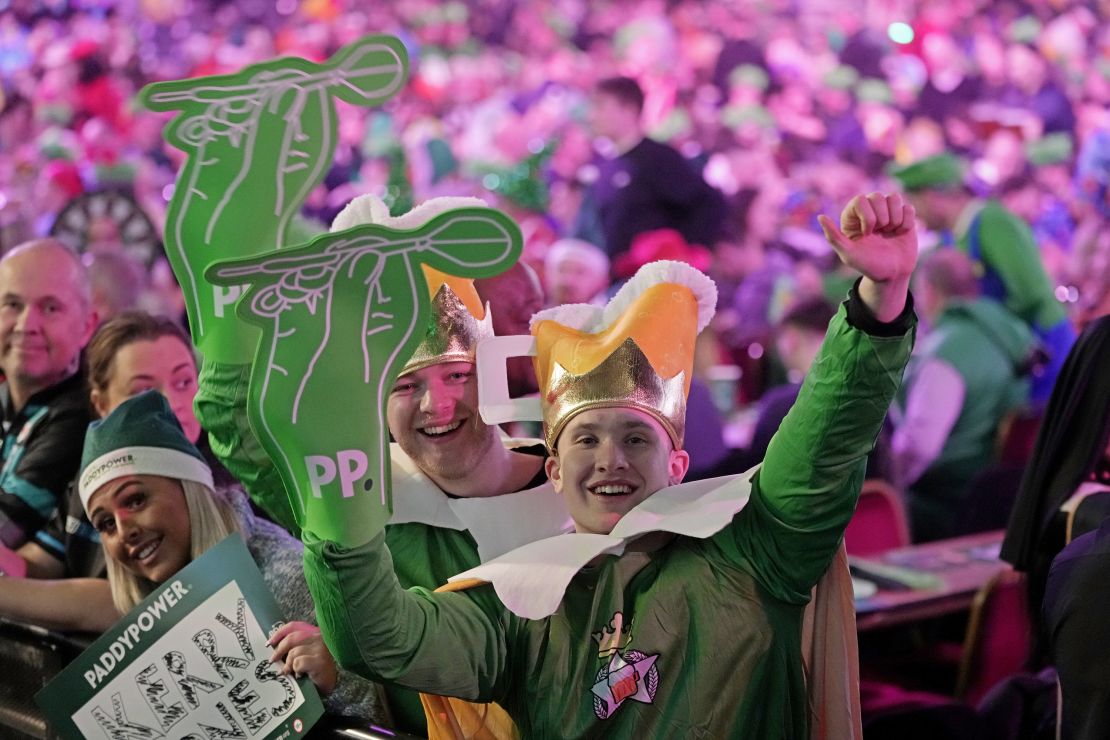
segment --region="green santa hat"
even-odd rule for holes
[[[904,190],[910,192],[929,189],[936,190],[952,189],[964,184],[964,162],[954,155],[946,152],[925,158],[911,164],[889,169],[889,175],[900,182]]]
[[[105,418],[91,423],[85,438],[79,482],[79,496],[87,512],[92,494],[109,482],[130,475],[156,475],[179,480],[191,480],[213,488],[212,472],[199,451],[187,438],[164,396],[156,391],[148,391],[123,402]]]

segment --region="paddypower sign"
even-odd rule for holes
[[[267,637],[283,623],[282,615],[239,534],[224,540],[164,583],[77,658],[35,697],[55,732],[63,738],[184,738],[195,740],[218,738],[295,738],[303,736],[324,712],[312,682],[279,674],[280,664],[271,664]]]

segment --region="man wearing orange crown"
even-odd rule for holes
[[[478,414],[475,350],[479,340],[494,335],[488,307],[483,306],[471,281],[424,268],[432,300],[432,320],[422,341],[401,372],[387,400],[388,425],[392,436],[393,512],[385,538],[393,554],[397,578],[403,586],[439,587],[452,575],[532,541],[569,531],[573,526],[561,498],[553,493],[544,470],[545,448],[536,440],[502,439],[497,427],[484,424]],[[198,396],[199,418],[212,435],[214,451],[249,489],[252,498],[277,519],[293,528],[293,516],[276,468],[259,446],[245,419],[248,367],[205,363]],[[400,217],[390,217],[384,203],[372,195],[354,199],[334,220],[332,232],[370,223],[413,230],[443,212],[459,208],[487,205],[476,198],[433,198]],[[424,733],[424,713],[417,693],[389,688],[389,702],[399,728]]]
[[[461,699],[501,703],[525,737],[690,737],[781,738],[856,737],[859,727],[850,711],[837,715],[807,694],[846,668],[803,644],[804,612],[812,590],[833,563],[862,482],[865,462],[902,375],[913,341],[915,319],[907,287],[917,254],[914,213],[896,194],[855,197],[844,210],[839,229],[823,216],[825,235],[846,263],[864,273],[830,325],[824,346],[760,468],[744,475],[680,485],[689,458],[682,448],[685,404],[696,336],[712,316],[717,293],[709,278],[681,263],[654,263],[643,268],[604,309],[575,305],[542,313],[533,322],[551,480],[574,518],[577,532],[531,543],[452,579],[461,590],[449,594],[400,587],[382,536],[354,549],[306,538],[305,565],[326,640],[343,666],[376,679]],[[818,641],[851,641],[852,637],[827,625],[816,632]],[[819,625],[837,624],[828,614],[817,614]]]

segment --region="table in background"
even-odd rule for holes
[[[864,631],[936,617],[969,609],[979,589],[998,573],[1010,568],[1008,564],[997,558],[1004,534],[1004,529],[902,548],[867,558],[849,557],[850,563],[864,570],[876,566],[880,569],[894,567],[914,580],[931,581],[926,587],[893,590],[880,587],[872,596],[856,599],[857,629]]]

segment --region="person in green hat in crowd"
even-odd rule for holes
[[[802,616],[814,585],[836,570],[843,532],[855,507],[865,463],[909,357],[916,325],[908,286],[918,250],[913,210],[897,194],[854,197],[841,215],[841,229],[822,216],[824,233],[844,260],[864,274],[830,325],[824,347],[761,467],[748,474],[679,486],[690,460],[683,446],[685,407],[696,335],[712,318],[717,292],[711,280],[683,262],[647,264],[604,309],[580,306],[554,308],[533,318],[550,479],[573,515],[577,532],[533,543],[452,579],[455,593],[402,588],[382,534],[350,547],[306,534],[306,568],[327,642],[342,664],[365,676],[464,700],[500,702],[525,738],[634,737],[794,738],[859,736],[853,614],[847,580],[829,591],[836,606],[815,609],[817,629],[805,629]],[[468,577],[493,583],[465,588]]]
[[[216,489],[210,466],[186,436],[166,397],[151,389],[125,401],[103,419],[90,424],[85,438],[77,494],[103,546],[112,598],[121,615],[130,611],[159,585],[231,534],[240,532],[265,581],[288,620],[284,628],[283,663],[274,670],[307,676],[325,697],[325,707],[331,713],[353,717],[365,722],[381,722],[388,718],[378,685],[345,671],[339,671],[314,622],[313,604],[301,568],[302,545],[278,526],[253,515],[245,497],[236,489]]]
[[[977,198],[965,182],[965,162],[948,152],[928,157],[908,165],[892,168],[890,174],[899,181],[924,224],[968,254],[976,266],[983,295],[999,301],[1029,325],[1047,355],[1045,363],[1034,372],[1031,399],[1039,404],[1047,399],[1076,335],[1064,308],[1056,298],[1031,229],[1026,223],[996,200]]]

